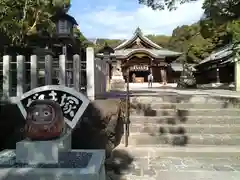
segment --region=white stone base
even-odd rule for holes
[[[121,76],[112,76],[111,80],[120,80],[124,81],[124,80],[123,76],[119,75]]]
[[[47,164],[58,163],[58,157],[59,151],[67,151],[71,149],[71,133],[68,133],[64,135],[60,139],[47,141],[35,141],[25,140],[21,141],[16,144],[16,162],[18,163],[37,164],[42,163]]]
[[[92,157],[88,162],[87,166],[83,168],[71,168],[73,167],[65,168],[38,168],[30,166],[20,167],[19,165],[17,169],[13,162],[13,158],[12,154],[14,154],[14,150],[7,150],[0,152],[0,166],[5,168],[0,168],[0,180],[44,180],[99,180],[106,180],[104,160],[105,160],[105,150],[72,150],[71,152],[77,153],[86,152],[92,153]],[[80,157],[76,157],[76,161],[77,159]]]
[[[119,79],[115,78],[112,78],[110,82],[111,90],[124,90],[125,88],[125,80],[120,78]]]

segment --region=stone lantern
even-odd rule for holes
[[[107,73],[106,72],[107,76],[106,78],[107,84],[107,92],[110,88],[110,82],[112,67],[112,60],[110,56],[111,53],[114,53],[114,51],[110,46],[109,47],[107,43],[105,43],[104,47],[97,52],[100,53],[104,56],[102,56],[104,61],[108,62],[107,63],[107,67],[106,71]]]
[[[55,40],[56,40],[62,49],[62,50],[61,54],[65,55],[67,58],[72,56],[72,54],[69,54],[68,56],[68,47],[72,47],[75,41],[75,39],[74,26],[76,26],[78,25],[74,17],[73,17],[69,15],[64,11],[63,11],[56,13],[56,15],[52,17],[53,22],[56,24]],[[70,86],[71,82],[71,80],[73,76],[72,72],[68,71],[66,75],[67,77],[67,85]],[[71,67],[66,67],[69,68],[73,68]]]
[[[59,40],[61,41],[62,45],[62,54],[68,55],[67,54],[67,44],[69,44],[75,37],[74,38],[74,33],[73,28],[78,25],[74,17],[71,16],[64,12],[60,12],[53,16],[52,19],[56,25],[56,30],[55,37]]]
[[[124,80],[122,71],[121,64],[119,61],[115,61],[115,62],[111,60],[110,62],[110,57],[111,53],[114,53],[114,50],[105,43],[105,46],[98,52],[103,54],[103,58],[106,59],[108,59],[109,67],[111,64],[111,69],[109,71],[109,75],[110,73],[111,71],[111,79],[110,76],[108,77],[108,81],[110,85],[112,91],[113,90],[123,90],[125,87],[125,80]]]

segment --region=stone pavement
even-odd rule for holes
[[[121,171],[121,174],[116,174],[111,171],[107,173],[108,177],[113,180],[168,180],[206,180],[240,180],[240,157],[226,157],[204,157],[200,156],[192,157],[194,156],[184,157],[177,157],[178,155],[176,152],[176,156],[152,156],[144,157],[136,156],[131,164],[125,169]]]
[[[151,179],[158,180],[165,180],[172,179],[185,180],[178,176],[185,176],[186,180],[202,180],[208,179],[217,180],[240,180],[240,160],[227,158],[214,158],[216,159],[197,157],[193,158],[187,157],[183,158],[175,157],[156,157],[154,158],[135,158],[134,162],[132,163],[127,171],[122,172],[122,175],[115,176],[109,172],[109,176],[115,179],[120,179],[133,180],[142,179],[147,180]],[[200,178],[196,176],[201,175]],[[224,175],[222,177],[221,173]]]

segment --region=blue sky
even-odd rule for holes
[[[162,11],[154,11],[147,7],[142,5],[138,5],[138,0],[71,0],[72,5],[69,13],[74,16],[78,23],[80,29],[87,38],[107,38],[122,39],[130,37],[137,27],[141,28],[144,34],[154,34],[171,35],[173,29],[184,24],[189,25],[199,20],[203,13],[202,6],[203,0],[186,4],[179,6],[177,10],[170,12],[166,10]]]

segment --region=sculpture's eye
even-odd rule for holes
[[[44,116],[49,116],[51,113],[48,111],[44,111]]]
[[[34,112],[34,116],[39,116],[39,112]]]

